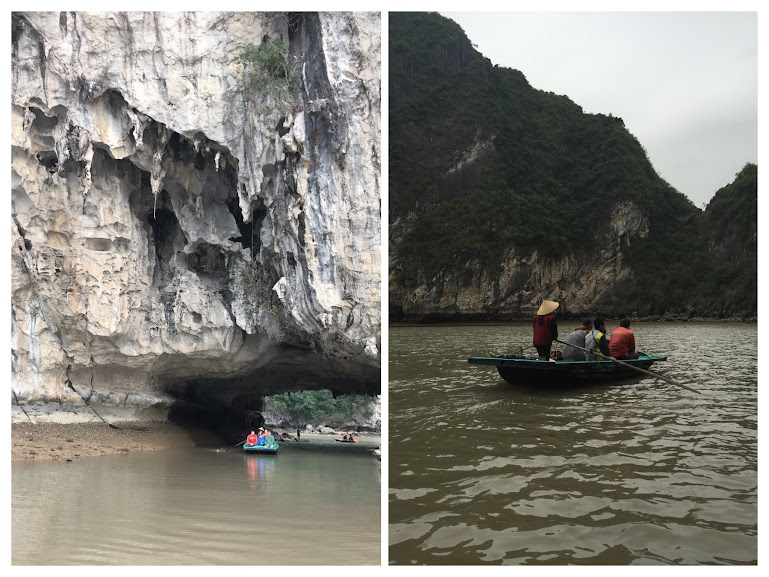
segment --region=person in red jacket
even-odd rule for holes
[[[639,353],[635,350],[635,342],[634,333],[629,330],[630,322],[629,318],[625,318],[620,321],[620,326],[611,333],[611,337],[609,341],[609,350],[612,357],[619,360],[636,359],[639,357]]]
[[[249,435],[248,435],[246,440],[246,444],[250,446],[253,446],[257,444],[257,436],[253,430],[252,430]]]
[[[543,300],[533,320],[533,344],[537,350],[539,357],[549,359],[553,340],[558,338],[557,322],[553,313],[559,306],[559,302]]]

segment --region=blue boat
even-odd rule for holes
[[[501,377],[508,383],[532,386],[551,386],[581,384],[626,379],[639,376],[640,373],[645,372],[656,362],[668,360],[666,356],[659,356],[640,353],[639,358],[619,361],[606,360],[596,361],[551,361],[535,357],[527,357],[516,355],[511,355],[488,357],[468,357],[468,364],[492,366],[496,367]]]
[[[271,435],[265,438],[265,445],[249,445],[245,440],[242,444],[243,450],[249,453],[268,454],[277,454],[279,447],[279,443],[275,442],[274,437]]]

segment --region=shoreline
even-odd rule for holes
[[[11,430],[11,461],[32,460],[57,460],[72,461],[80,458],[122,453],[129,453],[183,447],[193,447],[197,444],[189,432],[178,426],[168,422],[156,421],[125,421],[111,424],[100,422],[79,422],[59,423],[55,422],[35,423],[24,422],[12,423]]]
[[[162,411],[148,418],[137,416],[136,408],[124,407],[100,407],[99,414],[109,416],[107,420],[99,419],[88,406],[69,406],[56,403],[32,403],[22,405],[12,404],[11,419],[11,461],[38,460],[72,461],[86,457],[167,449],[203,446],[217,447],[223,444],[220,438],[205,430],[191,429],[166,421]],[[341,437],[342,433],[333,434],[301,431],[301,442],[317,442]],[[365,444],[380,443],[382,436],[373,433],[356,435]],[[289,430],[279,427],[269,427],[276,437],[280,435],[295,437],[295,430]]]
[[[38,460],[74,461],[81,458],[115,454],[201,446],[218,446],[222,444],[212,436],[202,437],[173,423],[160,421],[125,421],[110,423],[92,422],[46,422],[42,423],[16,422],[11,425],[11,461]],[[302,433],[301,443],[318,443],[339,438],[342,434]],[[362,446],[379,445],[382,438],[378,435],[357,435]],[[271,429],[276,436],[290,433],[277,429]]]

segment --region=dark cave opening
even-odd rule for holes
[[[166,149],[172,153],[174,162],[178,162],[193,157],[195,153],[191,143],[185,139],[183,139],[177,132],[172,133],[166,146]]]
[[[204,170],[206,165],[206,158],[202,151],[198,151],[195,155],[193,161],[194,168],[197,170]]]
[[[33,128],[40,133],[49,134],[55,128],[59,121],[58,117],[54,115],[50,116],[46,115],[43,111],[35,107],[30,107],[30,111],[35,115],[32,125]]]
[[[245,248],[251,248],[253,243],[253,219],[249,223],[244,222],[239,206],[237,196],[232,196],[227,200],[226,205],[234,217],[238,228],[240,232],[240,236],[230,238],[231,241],[240,243]]]
[[[166,150],[171,152],[172,160],[185,164],[190,164],[198,171],[204,171],[210,159],[213,159],[213,152],[208,150],[209,142],[201,132],[196,133],[197,144],[188,138],[185,137],[174,131],[170,137],[166,146]]]
[[[292,400],[311,407],[323,407],[343,411],[350,405],[351,395],[374,397],[381,394],[381,372],[378,366],[329,359],[312,351],[309,342],[307,347],[282,345],[271,354],[272,360],[266,364],[243,369],[238,375],[214,376],[210,374],[178,380],[172,378],[159,386],[176,400],[169,418],[179,424],[202,427],[224,438],[234,437],[233,443],[247,429],[264,426],[265,399],[277,394],[284,399],[277,399],[277,407],[291,404],[283,395],[290,392]],[[309,397],[320,395],[322,399],[313,402],[304,392],[314,392]],[[343,397],[335,408],[338,397]],[[343,362],[344,370],[338,363]],[[301,393],[296,398],[293,393]],[[316,425],[325,423],[310,423]]]
[[[231,405],[180,399],[173,403],[168,412],[168,420],[192,433],[198,445],[211,446],[221,443],[236,443],[243,440],[248,431],[267,426],[290,430],[294,428],[303,429],[306,424],[340,427],[360,433],[378,434],[381,430],[379,421],[374,425],[351,424],[351,419],[344,416],[344,409],[340,410],[336,417],[332,413],[313,422],[309,419],[301,419],[281,417],[277,422],[267,422],[263,413],[265,409],[265,398],[252,395],[245,395],[241,398],[234,399]],[[313,391],[317,393],[329,393],[329,391]]]
[[[168,192],[164,189],[158,196],[156,207],[147,214],[146,221],[151,228],[155,254],[159,268],[163,270],[163,263],[170,262],[177,250],[176,246],[179,241],[184,245],[184,237],[177,218],[173,211]]]
[[[198,444],[214,444],[218,441],[232,443],[243,439],[249,431],[265,426],[287,429],[304,429],[305,425],[337,427],[354,430],[359,433],[378,434],[381,430],[381,424],[378,420],[369,424],[353,423],[361,414],[370,418],[373,414],[372,409],[367,409],[355,418],[356,411],[351,405],[360,407],[361,400],[348,400],[352,397],[375,399],[373,395],[341,392],[329,389],[317,389],[293,390],[286,395],[277,392],[277,408],[271,404],[277,422],[266,422],[265,413],[269,414],[267,397],[253,393],[241,393],[226,402],[206,397],[204,390],[198,390],[194,393],[187,389],[182,397],[178,397],[169,410],[168,421],[195,432],[198,437],[206,440]],[[312,393],[309,397],[301,393]],[[295,397],[298,401],[292,402]]]
[[[299,230],[298,239],[299,243],[302,248],[306,247],[305,246],[305,238],[306,230],[305,217],[305,213],[301,212],[298,217],[298,232]]]
[[[55,151],[50,151],[41,151],[37,153],[36,157],[38,161],[41,165],[45,166],[49,173],[57,172],[58,161],[58,157]]]
[[[301,24],[302,20],[303,13],[299,12],[290,12],[286,13],[289,42],[293,39]]]
[[[201,404],[179,400],[172,405],[168,413],[168,420],[190,432],[198,445],[214,445],[220,442],[232,443],[244,439],[249,430],[256,429],[265,424],[264,418],[260,412],[252,411],[245,411],[221,405],[211,404]]]
[[[267,214],[267,209],[261,201],[259,205],[252,213],[252,221],[255,233],[254,238],[254,246],[252,250],[252,254],[256,254],[259,250],[261,246],[261,241],[259,236],[259,232],[262,228],[262,224]]]
[[[197,247],[195,253],[188,255],[188,264],[191,269],[200,274],[205,274],[220,277],[226,276],[227,272],[227,260],[226,256],[220,247],[206,243],[200,243]]]
[[[286,118],[283,116],[281,116],[275,128],[276,131],[281,137],[288,133],[290,129],[284,125]]]
[[[258,253],[261,245],[259,234],[263,221],[267,214],[267,210],[262,201],[259,201],[259,205],[252,212],[250,222],[244,221],[240,210],[237,197],[233,196],[227,200],[226,204],[235,219],[238,228],[241,236],[229,238],[232,242],[239,242],[245,249],[252,248],[252,254]]]

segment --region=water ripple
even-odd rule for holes
[[[390,330],[390,342],[390,563],[401,564],[753,564],[757,563],[757,351],[733,345],[757,340],[755,324],[647,324],[633,327],[642,349],[669,355],[654,371],[702,391],[702,396],[645,376],[620,386],[579,387],[566,390],[534,390],[503,383],[492,368],[468,366],[466,356],[509,349],[512,343],[529,340],[530,326],[484,327],[424,327]],[[665,343],[671,349],[655,351],[643,343]]]

